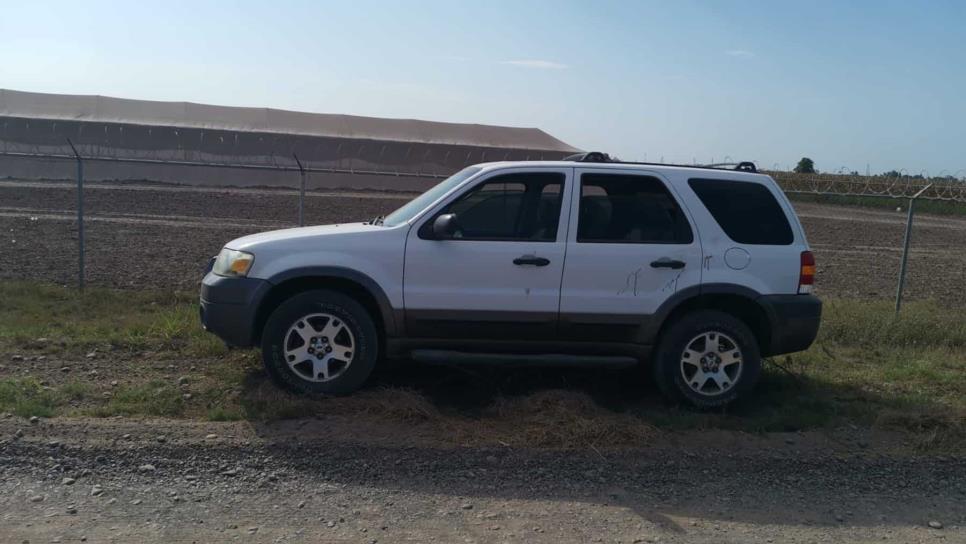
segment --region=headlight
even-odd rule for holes
[[[220,276],[237,277],[246,277],[252,265],[255,256],[252,254],[227,248],[223,248],[217,257],[211,271]]]

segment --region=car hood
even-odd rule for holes
[[[311,243],[315,241],[327,241],[339,237],[359,234],[376,231],[382,231],[386,228],[368,223],[348,223],[341,224],[294,228],[263,232],[246,236],[233,240],[224,246],[228,248],[255,253],[265,249],[274,250],[283,250],[289,247],[306,247],[302,244]]]

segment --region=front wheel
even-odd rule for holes
[[[729,314],[711,310],[701,310],[687,315],[670,325],[661,338],[654,359],[654,373],[657,384],[666,397],[676,401],[684,400],[698,407],[713,407],[725,405],[751,390],[757,381],[761,370],[761,358],[755,336],[744,322]]]
[[[313,290],[300,293],[285,301],[270,315],[263,332],[262,349],[263,361],[270,376],[281,386],[303,393],[317,395],[340,395],[349,393],[361,387],[374,368],[378,357],[378,335],[372,319],[364,307],[352,298],[336,291],[324,290]]]

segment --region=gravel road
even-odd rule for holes
[[[662,434],[638,449],[574,451],[522,450],[500,446],[439,448],[437,437],[365,417],[300,420],[271,424],[101,420],[29,420],[9,417],[0,421],[0,531],[3,542],[621,542],[751,543],[756,542],[966,542],[966,458],[914,455],[894,436],[872,436],[863,447],[833,434],[745,435],[723,432]]]
[[[227,241],[245,234],[294,226],[297,215],[297,192],[277,189],[242,189],[99,183],[90,185],[86,189],[88,268],[89,280],[94,284],[124,287],[196,290],[204,263]],[[888,299],[895,294],[906,212],[801,203],[795,203],[818,260],[818,284],[820,293],[835,296]],[[60,283],[73,282],[76,272],[76,195],[72,186],[62,182],[20,182],[0,179],[0,279],[41,278]],[[966,218],[918,215],[911,250],[906,294],[912,299],[932,298],[959,305],[966,304],[966,231]],[[414,195],[403,193],[360,192],[309,192],[306,203],[307,224],[322,224],[364,220],[392,211]]]

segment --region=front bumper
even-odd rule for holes
[[[271,284],[265,280],[249,278],[223,277],[208,271],[202,282],[200,301],[200,313],[201,323],[204,329],[218,336],[228,344],[235,347],[251,347],[254,341],[255,322],[258,308],[262,299],[270,288]]]
[[[758,300],[769,316],[772,331],[770,343],[762,352],[762,356],[770,356],[806,350],[814,342],[820,326],[822,306],[822,301],[813,295],[767,295],[759,298]]]

